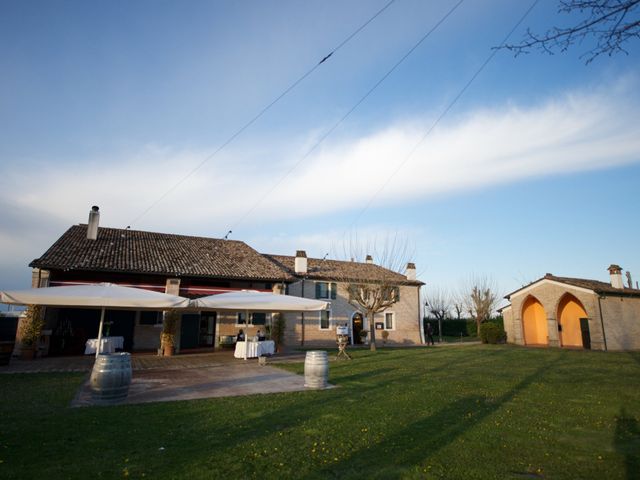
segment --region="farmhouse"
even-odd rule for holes
[[[640,349],[640,290],[636,288],[625,287],[622,276],[622,269],[617,265],[612,265],[608,268],[610,275],[610,283],[586,279],[563,277],[548,274],[526,286],[509,294],[505,297],[511,304],[502,309],[508,341],[516,344],[604,350],[631,350]]]
[[[349,301],[342,273],[349,272],[349,278],[364,282],[375,282],[382,272],[392,276],[396,285],[397,301],[376,320],[377,327],[389,331],[388,341],[397,344],[420,344],[419,289],[422,283],[415,279],[415,266],[409,263],[406,275],[395,273],[373,264],[330,260],[307,259],[304,251],[298,251],[296,257],[262,254],[240,241],[100,227],[96,224],[72,226],[39,258],[32,261],[32,287],[56,286],[106,282],[158,291],[192,298],[243,289],[263,291],[329,300],[333,307],[327,312],[299,314],[286,314],[285,345],[335,345],[336,325],[348,325],[352,343],[361,342],[359,333],[368,324],[362,314]],[[255,335],[258,329],[265,330],[270,324],[273,312],[253,312],[247,317],[245,312],[205,312],[191,311],[180,315],[176,349],[180,352],[213,350],[236,335],[241,328],[249,335]],[[49,335],[43,355],[75,355],[83,353],[86,340],[98,336],[99,310],[68,308],[47,308],[45,332]],[[108,310],[105,318],[109,336],[123,337],[123,351],[155,351],[159,346],[163,317],[162,312],[119,310]],[[297,268],[299,258],[304,258],[305,269]]]

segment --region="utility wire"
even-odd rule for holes
[[[492,51],[455,97],[438,117],[422,137],[413,147],[405,158],[381,186],[373,195],[365,206],[358,214],[352,223],[349,228],[353,228],[361,217],[370,207],[376,198],[387,186],[415,153],[420,146],[437,126],[458,101],[497,53],[500,47],[492,48]],[[540,0],[534,0],[532,4],[505,37],[500,45],[504,45],[538,3]]]
[[[320,146],[324,141],[328,137],[393,73],[444,21],[465,1],[459,0],[440,20],[417,41],[369,90],[358,100],[354,106],[350,109],[320,137],[316,143],[260,198],[230,229],[234,230],[286,179],[288,178],[290,174]]]
[[[136,223],[165,198],[201,168],[209,161],[253,124],[269,110],[273,106],[289,93],[331,57],[335,53],[339,50],[371,23],[375,19],[397,0],[390,0],[370,18],[332,50],[310,69],[295,81],[279,95],[236,131],[212,153],[208,156],[165,192],[145,210],[133,220],[127,228]]]

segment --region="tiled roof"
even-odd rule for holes
[[[405,276],[374,264],[363,263],[357,262],[322,259],[308,258],[307,273],[306,278],[318,280],[337,281],[351,280],[358,281],[369,281],[374,282],[383,279],[394,284],[413,285],[418,286],[425,283],[415,280],[413,281],[407,280]],[[295,257],[291,256],[275,255],[265,255],[265,257],[270,258],[275,264],[284,269],[291,275],[295,275],[294,264],[295,266]]]
[[[40,258],[33,261],[29,266],[47,269],[122,272],[184,276],[275,281],[288,280],[290,275],[243,242],[237,241],[130,230],[100,227],[97,240],[87,240],[86,235],[87,226],[82,224],[70,227]]]
[[[610,283],[595,280],[567,277],[560,277],[550,274],[548,274],[543,277],[507,295],[505,298],[509,299],[514,294],[534,284],[546,279],[573,286],[591,290],[598,294],[620,296],[636,296],[640,297],[640,290],[628,288],[621,289],[612,287]]]

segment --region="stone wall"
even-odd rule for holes
[[[351,319],[358,309],[348,302],[347,284],[337,282],[337,294],[335,299],[320,299],[331,302],[331,315],[328,329],[320,329],[320,312],[305,312],[304,317],[304,328],[301,313],[285,313],[286,325],[284,344],[288,346],[296,346],[301,345],[304,330],[304,346],[333,346],[336,342],[336,327],[345,325],[351,328]],[[419,318],[419,299],[418,295],[419,287],[415,286],[401,286],[400,291],[400,301],[384,311],[394,313],[394,329],[390,330],[387,343],[397,345],[402,344],[411,345],[420,343]],[[317,282],[313,280],[306,280],[289,285],[289,294],[315,300],[315,286]],[[382,344],[381,330],[376,330],[376,344]],[[376,322],[384,322],[384,312],[376,315]],[[365,329],[369,331],[369,323],[365,318]]]
[[[565,295],[569,294],[575,297],[582,305],[589,320],[589,328],[591,340],[591,348],[595,350],[619,350],[640,349],[640,298],[610,296],[602,297],[598,303],[598,296],[593,291],[543,279],[541,282],[516,293],[511,296],[511,305],[503,311],[507,342],[525,345],[522,322],[522,311],[524,302],[530,297],[537,299],[543,306],[546,314],[548,325],[548,345],[557,347],[562,346],[559,338],[557,316],[560,302]],[[600,305],[602,305],[602,320],[601,318]],[[603,322],[605,330],[604,335],[602,327]]]

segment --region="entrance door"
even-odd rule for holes
[[[197,348],[199,340],[199,328],[200,314],[183,314],[181,319],[180,336],[180,348],[183,349]]]
[[[580,327],[581,331],[583,348],[586,349],[591,349],[590,340],[590,336],[589,323],[588,318],[580,318]]]
[[[199,325],[200,325],[199,332],[199,346],[204,347],[214,347],[214,343],[216,327],[216,312],[208,312],[206,313],[201,313]]]
[[[360,333],[363,329],[363,316],[359,313],[355,313],[352,318],[352,324],[353,344],[361,344],[362,342],[361,338]]]

